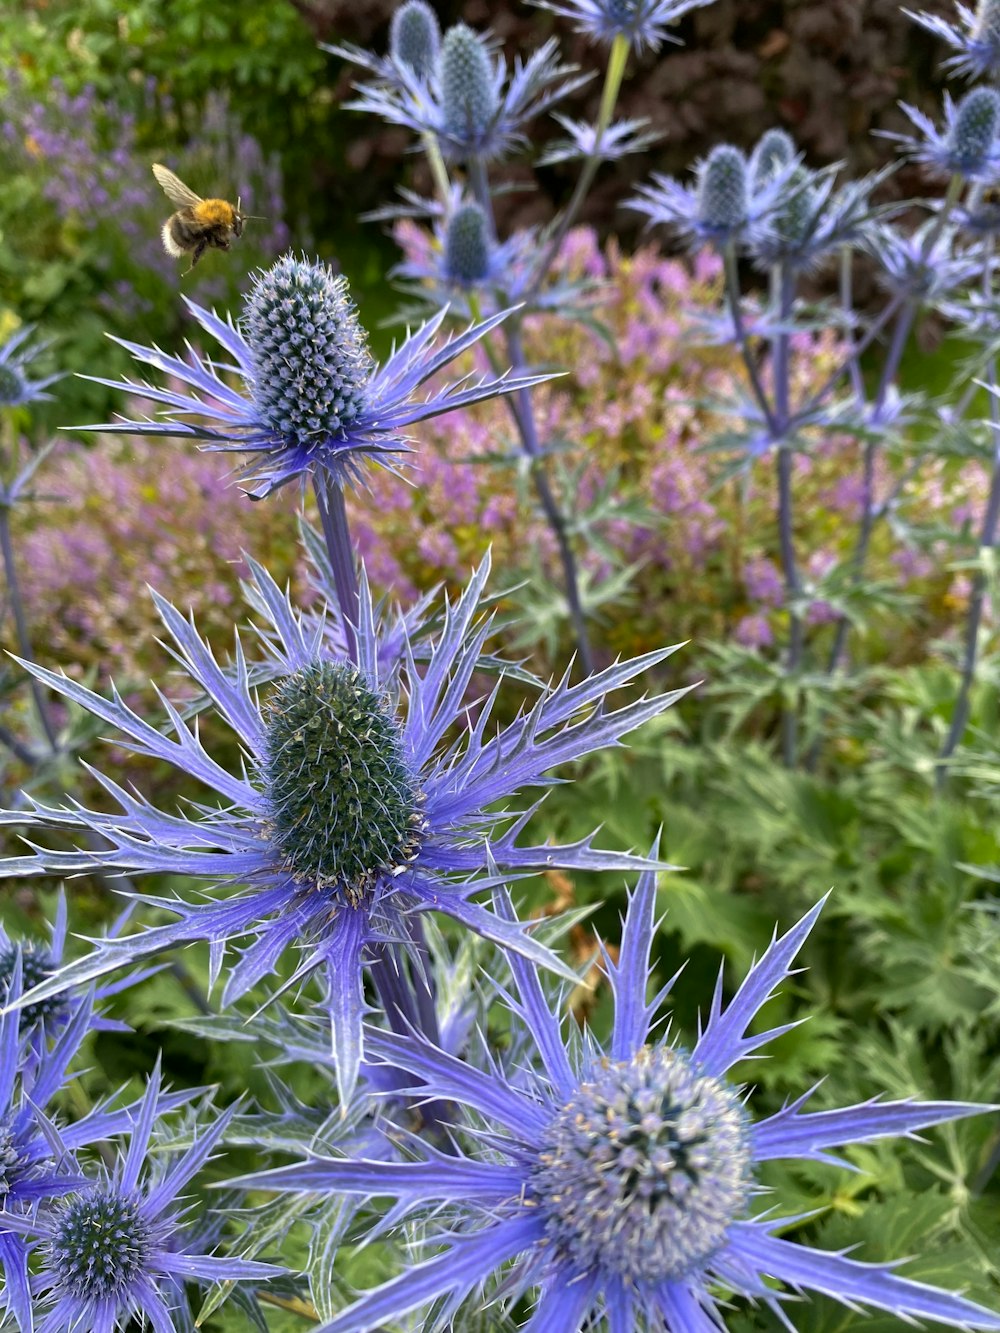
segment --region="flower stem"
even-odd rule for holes
[[[428,131],[422,137],[424,150],[441,203],[447,208],[451,194],[451,185],[447,170],[436,135]]]
[[[785,586],[785,603],[789,618],[789,637],[784,669],[786,686],[793,680],[801,665],[804,646],[804,625],[799,607],[801,590],[794,543],[793,500],[793,477],[794,457],[787,437],[791,420],[790,401],[790,336],[785,327],[791,313],[794,296],[794,278],[787,266],[781,263],[774,271],[772,278],[781,328],[773,340],[774,410],[775,439],[777,444],[778,520],[780,550]],[[783,697],[781,714],[782,750],[785,767],[792,768],[796,764],[798,739],[798,699]]]
[[[13,616],[20,657],[33,664],[35,660],[32,648],[25,615],[19,580],[17,574],[10,528],[9,509],[5,506],[0,506],[0,550],[9,598],[9,604]],[[40,684],[35,677],[31,675],[29,685],[38,718],[53,754],[59,750],[58,733],[50,715],[46,700]]]
[[[600,151],[604,135],[610,123],[621,87],[630,47],[629,38],[619,33],[612,43],[600,105],[593,149],[586,158],[569,204],[560,217],[551,235],[525,292],[525,300],[530,302],[542,285],[585,199],[601,161]]]
[[[359,593],[356,567],[343,489],[323,473],[314,474],[314,488],[344,630],[348,656],[356,662],[358,657],[357,630],[359,615]]]
[[[742,312],[741,293],[735,244],[731,242],[725,248],[723,254],[725,281],[725,297],[734,326],[740,351],[752,390],[772,436],[778,434],[775,413],[768,399],[750,343]]]

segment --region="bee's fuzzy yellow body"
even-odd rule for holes
[[[166,252],[174,258],[190,252],[192,269],[208,247],[229,250],[232,238],[242,236],[244,218],[239,208],[222,199],[215,198],[203,199],[195,194],[169,170],[159,164],[154,164],[153,173],[172,202],[180,206],[161,228],[161,237]]]

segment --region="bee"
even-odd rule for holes
[[[229,250],[232,238],[242,236],[244,223],[251,215],[242,214],[239,199],[235,206],[225,200],[217,198],[204,199],[197,195],[166,167],[157,163],[152,165],[153,174],[169,199],[178,209],[163,225],[161,232],[164,248],[171,257],[179,257],[186,252],[191,254],[190,272],[208,247]]]

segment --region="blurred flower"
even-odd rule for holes
[[[33,401],[51,400],[52,395],[46,392],[47,388],[63,377],[61,372],[34,380],[29,378],[29,369],[33,360],[50,345],[48,341],[37,343],[32,347],[26,345],[34,330],[35,325],[23,325],[0,344],[0,408],[23,406]]]
[[[944,94],[945,127],[940,132],[929,117],[917,108],[905,103],[899,105],[920,132],[920,138],[887,131],[881,132],[883,137],[898,141],[912,159],[928,165],[947,175],[957,174],[969,181],[989,181],[996,177],[1000,168],[1000,143],[997,138],[1000,127],[1000,93],[991,88],[982,87],[971,90],[956,105],[948,92]]]
[[[989,1108],[965,1103],[874,1100],[842,1109],[805,1113],[810,1091],[760,1122],[751,1121],[746,1088],[728,1078],[731,1069],[797,1023],[762,1030],[752,1022],[783,981],[817,919],[819,905],[768,949],[724,1008],[721,971],[707,1019],[690,1051],[669,1038],[652,1039],[653,1020],[670,984],[648,999],[656,915],[656,877],[647,873],[630,899],[617,961],[603,954],[615,1002],[611,1041],[602,1049],[592,1033],[567,1037],[532,968],[512,958],[517,993],[507,1001],[536,1050],[541,1069],[507,1076],[499,1062],[480,1072],[422,1039],[372,1034],[371,1051],[469,1111],[472,1149],[441,1153],[411,1139],[414,1160],[401,1162],[317,1158],[243,1178],[245,1188],[394,1199],[393,1220],[414,1212],[436,1218],[442,1230],[423,1233],[441,1252],[372,1290],[324,1325],[319,1333],[360,1333],[442,1300],[447,1314],[508,1263],[500,1299],[513,1302],[531,1288],[538,1292],[530,1329],[576,1333],[605,1315],[615,1330],[664,1325],[675,1331],[723,1327],[722,1304],[736,1295],[767,1306],[785,1324],[783,1286],[822,1293],[853,1310],[867,1304],[909,1320],[926,1319],[967,1328],[1000,1329],[1000,1316],[956,1295],[897,1275],[893,1265],[864,1263],[840,1253],[813,1249],[774,1234],[789,1224],[774,1208],[753,1216],[756,1164],[780,1159],[838,1164],[835,1148],[901,1135],[980,1113]],[[497,910],[513,915],[509,897],[496,893]]]
[[[981,279],[984,268],[997,262],[979,247],[957,249],[955,228],[940,229],[935,218],[930,218],[918,228],[909,231],[881,223],[865,231],[865,246],[879,264],[879,278],[890,291],[901,296],[933,302],[971,281]]]
[[[190,348],[188,360],[118,339],[137,358],[194,390],[189,394],[142,383],[97,380],[119,390],[168,405],[167,420],[124,420],[89,428],[136,435],[178,436],[202,440],[208,450],[257,454],[261,458],[246,465],[243,475],[255,485],[254,498],[262,498],[289,481],[323,471],[340,487],[361,481],[365,460],[377,459],[387,465],[410,451],[405,431],[416,422],[493,396],[542,382],[550,376],[530,375],[460,380],[419,399],[415,391],[500,323],[507,312],[498,313],[433,348],[433,340],[445,317],[442,311],[405,340],[381,368],[373,362],[344,279],[324,265],[287,256],[257,275],[239,327],[188,300],[191,313],[237,362],[224,368]],[[218,371],[235,371],[249,391],[249,399],[229,387]]]
[[[634,152],[641,152],[663,137],[663,131],[646,129],[650,122],[647,118],[624,119],[613,122],[605,128],[598,141],[598,127],[592,123],[574,120],[554,112],[553,117],[567,132],[568,138],[550,143],[537,161],[537,166],[547,166],[570,161],[587,159],[596,156],[602,161],[616,161]]]
[[[400,64],[412,70],[418,77],[427,78],[431,74],[440,48],[441,34],[437,17],[432,8],[423,0],[408,0],[393,14],[390,30],[390,54]]]
[[[85,831],[99,837],[108,850],[43,850],[0,863],[2,875],[85,872],[93,868],[194,877],[208,902],[151,898],[179,919],[122,939],[98,941],[93,951],[27,992],[31,1004],[187,940],[211,942],[214,977],[222,966],[227,941],[251,938],[226,978],[222,1001],[229,1004],[273,972],[278,958],[293,945],[301,952],[300,977],[324,968],[329,1016],[345,1101],[353,1089],[361,1056],[362,970],[372,944],[406,942],[405,914],[438,910],[495,942],[562,971],[560,962],[520,924],[507,922],[469,900],[497,872],[549,868],[626,869],[646,862],[627,854],[593,848],[591,837],[566,846],[522,846],[517,841],[531,812],[486,813],[527,789],[547,786],[551,770],[602,748],[670,706],[683,690],[612,707],[606,699],[671,654],[671,648],[618,664],[571,687],[567,677],[509,723],[488,734],[497,689],[482,702],[475,722],[468,721],[467,689],[491,625],[478,611],[488,571],[485,563],[456,604],[445,603],[436,638],[422,620],[377,620],[366,588],[362,589],[357,666],[339,650],[327,620],[298,614],[266,573],[255,565],[250,600],[269,626],[266,665],[253,676],[273,683],[262,700],[254,688],[238,639],[234,667],[224,671],[190,622],[161,598],[155,599],[179,664],[238,738],[250,763],[229,772],[205,749],[200,732],[167,703],[175,739],[145,722],[115,693],[110,701],[43,667],[27,667],[52,689],[123,733],[116,744],[175,766],[210,789],[213,801],[192,806],[193,814],[168,813],[100,773],[98,779],[119,808],[115,813],[35,804],[30,811],[0,813],[0,825]],[[423,671],[414,665],[418,641]]]
[[[133,1317],[165,1333],[190,1326],[184,1286],[191,1279],[207,1286],[217,1282],[264,1281],[285,1271],[274,1265],[198,1252],[197,1239],[181,1222],[176,1203],[178,1194],[206,1162],[229,1126],[236,1108],[224,1112],[180,1157],[162,1169],[147,1168],[152,1131],[157,1118],[166,1109],[157,1065],[142,1102],[135,1108],[128,1151],[97,1182],[79,1177],[65,1184],[78,1195],[50,1212],[7,1219],[12,1228],[38,1248],[44,1263],[31,1287],[43,1313],[40,1326],[44,1333],[113,1333]]]
[[[641,52],[646,46],[656,51],[664,41],[676,43],[680,40],[667,33],[667,28],[677,22],[686,12],[712,2],[710,0],[531,0],[537,6],[575,21],[576,29],[596,42],[612,43],[617,37],[624,37],[635,50]]]
[[[925,12],[902,11],[909,17],[956,50],[956,54],[945,61],[945,66],[972,78],[996,78],[1000,73],[1000,0],[980,0],[975,10],[961,3],[957,5],[959,24],[951,23],[939,16]]]

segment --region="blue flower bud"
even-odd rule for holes
[[[953,169],[964,174],[973,174],[983,169],[995,145],[1000,124],[1000,94],[991,88],[981,87],[970,91],[958,105],[947,143]]]
[[[974,40],[987,43],[1000,43],[1000,0],[980,0],[976,10],[972,31],[972,36]]]
[[[49,1248],[49,1261],[63,1290],[78,1301],[115,1302],[142,1272],[150,1250],[151,1232],[135,1201],[113,1189],[99,1189],[90,1192],[68,1206],[57,1223]]]
[[[390,31],[390,53],[399,63],[409,68],[422,79],[428,77],[433,69],[440,45],[440,29],[435,11],[423,0],[406,0],[405,4],[393,15]]]
[[[490,260],[489,236],[486,218],[482,209],[474,203],[468,203],[456,210],[449,222],[445,240],[444,266],[448,279],[465,286],[471,286],[483,281],[488,276]]]
[[[338,434],[356,419],[365,406],[367,383],[374,364],[345,279],[323,265],[287,256],[259,275],[245,306],[241,326],[253,360],[252,396],[261,420],[284,440],[305,448],[315,444],[319,438]]]
[[[358,903],[379,874],[395,870],[415,854],[420,824],[417,789],[406,762],[398,723],[384,700],[354,667],[342,662],[316,661],[282,680],[267,701],[265,751],[262,775],[270,811],[269,834],[293,877],[316,887],[340,889],[351,903]]]
[[[752,1189],[751,1150],[745,1114],[737,1091],[719,1080],[700,1075],[683,1052],[665,1046],[655,1050],[644,1046],[632,1060],[600,1066],[592,1081],[580,1085],[545,1131],[545,1142],[531,1175],[531,1193],[545,1220],[547,1237],[575,1271],[613,1270],[629,1285],[681,1281],[700,1270],[723,1243],[730,1224],[745,1213]]]
[[[487,46],[483,39],[465,24],[459,23],[448,30],[443,41],[438,62],[440,89],[445,129],[456,138],[472,145],[488,129],[498,110],[491,57]]]
[[[736,232],[746,223],[749,210],[747,161],[740,149],[723,143],[713,148],[701,169],[698,185],[698,219],[704,227],[723,236]]]
[[[9,985],[17,958],[21,958],[22,978],[22,991],[26,992],[45,981],[56,972],[57,967],[48,949],[41,945],[28,941],[0,947],[0,995],[4,994]],[[41,1020],[45,1020],[49,1025],[66,1015],[69,998],[63,993],[25,1006],[21,1010],[20,1028],[23,1032]],[[4,368],[0,366],[0,379]]]
[[[796,147],[790,136],[783,129],[770,129],[762,136],[754,149],[751,159],[751,171],[752,189],[755,193],[770,183],[780,170],[788,165],[796,155]]]

